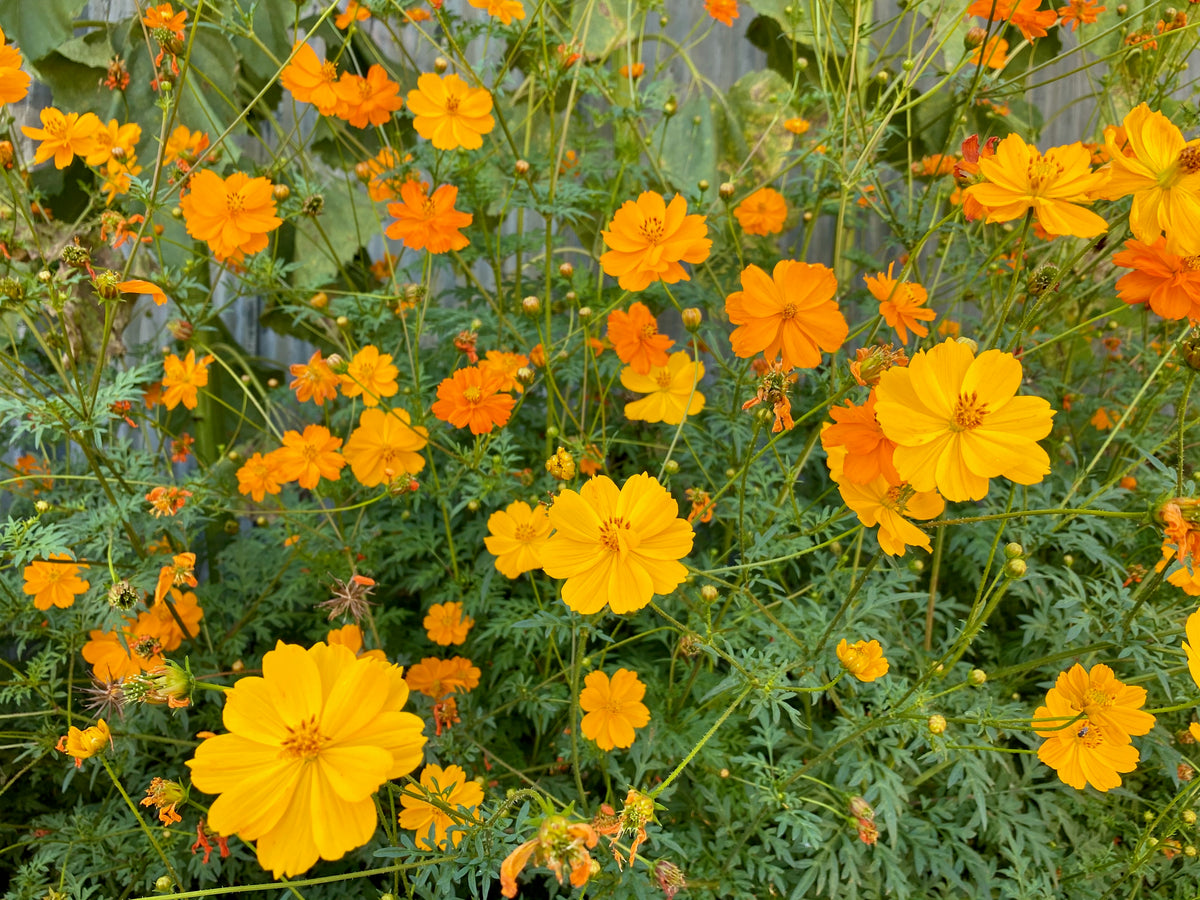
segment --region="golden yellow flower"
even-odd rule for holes
[[[677,193],[668,205],[659,193],[643,192],[636,201],[625,201],[602,235],[608,250],[600,258],[601,267],[606,274],[617,278],[621,289],[634,292],[644,290],[652,283],[660,280],[668,284],[690,279],[680,262],[699,263],[708,258],[712,242],[707,236],[706,218],[702,215],[687,215],[687,201]]]
[[[836,649],[837,657],[845,669],[859,681],[870,682],[886,674],[889,670],[888,660],[884,657],[881,645],[877,640],[865,641],[860,640],[850,645],[846,639],[842,639]]]
[[[420,452],[428,443],[428,430],[422,426],[413,426],[408,412],[397,407],[387,412],[377,408],[364,410],[359,420],[359,425],[351,434],[342,452],[356,479],[365,487],[372,487],[385,483],[389,484],[402,475],[414,475],[425,467],[425,459]]]
[[[493,103],[490,92],[482,87],[473,88],[459,76],[452,73],[442,77],[428,72],[418,77],[417,88],[407,93],[408,108],[416,115],[413,124],[419,135],[431,141],[434,147],[441,150],[467,149],[472,150],[482,147],[482,136],[491,132],[495,123],[491,114]]]
[[[638,374],[632,366],[625,366],[620,375],[621,384],[629,390],[648,395],[643,399],[627,403],[624,410],[627,419],[652,423],[663,422],[670,425],[678,425],[688,416],[697,415],[705,406],[705,396],[696,388],[705,371],[703,362],[693,362],[686,352],[680,351],[670,355],[666,365],[652,368],[648,374]]]
[[[429,763],[422,771],[420,778],[421,792],[410,786],[406,787],[400,798],[402,810],[399,816],[400,827],[417,832],[415,838],[417,846],[423,849],[446,848],[449,828],[456,827],[449,842],[456,848],[464,836],[463,825],[479,821],[476,812],[484,797],[483,789],[477,780],[468,780],[465,771],[455,764],[444,767]],[[431,795],[439,801],[439,805],[435,805],[426,795]],[[444,807],[457,810],[452,816]]]
[[[650,712],[642,702],[646,689],[635,672],[620,667],[611,678],[602,671],[590,672],[584,679],[585,686],[580,694],[579,704],[586,714],[581,720],[580,729],[584,737],[595,742],[601,750],[624,749],[630,747],[635,739],[635,729],[644,727],[650,721]]]
[[[488,524],[489,535],[484,539],[487,550],[496,557],[495,563],[496,569],[510,579],[515,579],[525,572],[541,568],[542,552],[551,532],[551,525],[545,506],[531,507],[523,501],[515,501],[502,511],[496,511],[489,517]]]

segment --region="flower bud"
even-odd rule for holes
[[[985,29],[978,26],[971,27],[964,37],[964,45],[968,48],[976,48],[981,46],[987,38],[987,33]]]
[[[49,283],[52,279],[52,274],[48,269],[44,269],[38,272],[37,279],[44,284]]]
[[[712,585],[705,585],[701,587],[700,592],[701,597],[707,602],[711,603],[718,599],[719,595],[718,589]]]
[[[935,714],[931,716],[928,721],[928,729],[931,734],[936,735],[941,735],[947,730],[947,721],[943,716]]]
[[[536,376],[535,370],[528,366],[521,366],[515,374],[516,380],[523,385],[528,385],[532,383]]]
[[[9,140],[0,141],[0,165],[6,168],[12,167],[14,156],[14,149],[13,145]]]
[[[318,309],[323,309],[327,307],[330,300],[325,292],[318,292],[310,298],[309,302],[312,307]]]
[[[574,271],[573,265],[569,262],[561,263],[558,269],[560,276],[569,279],[573,277]]]
[[[1197,848],[1191,844],[1185,846],[1183,851],[1185,855],[1190,858],[1195,858],[1197,855]]]
[[[978,354],[978,343],[974,340],[970,338],[961,336],[955,339],[959,343],[967,346],[971,349],[972,353]]]
[[[587,320],[594,314],[592,308],[588,306],[583,306],[578,311],[578,315],[580,319]]]
[[[733,197],[735,192],[735,185],[731,182],[724,182],[718,187],[718,192],[721,199],[727,201]]]
[[[664,104],[663,111],[665,116],[670,117],[674,116],[678,110],[678,105],[676,100],[672,97]]]
[[[697,187],[700,192],[705,192],[710,189],[710,184],[707,179],[700,179],[697,184]]]
[[[285,202],[290,196],[290,188],[285,184],[275,184],[272,190],[272,196],[276,202]]]
[[[1027,571],[1027,563],[1022,559],[1019,558],[1009,559],[1004,568],[1004,574],[1011,578],[1020,578],[1024,577]]]
[[[75,244],[69,244],[64,246],[61,252],[61,258],[68,266],[81,269],[87,268],[90,264],[91,260],[91,256],[88,250]]]
[[[577,469],[574,458],[564,447],[560,446],[554,455],[547,459],[545,465],[546,470],[557,480],[566,481],[575,477]]]
[[[350,321],[347,316],[341,315],[343,316],[338,316],[335,320],[335,324],[340,328],[346,328],[350,325]]]
[[[161,893],[166,893],[172,890],[174,883],[172,878],[168,875],[162,875],[154,882],[154,890]]]
[[[50,505],[48,501],[42,500],[37,500],[34,504],[35,511],[39,514],[42,514],[50,510]]]
[[[530,166],[529,162],[523,159],[518,159],[514,165],[514,169],[517,175],[523,177],[528,174],[530,170]]]
[[[531,295],[522,299],[522,311],[527,315],[533,316],[538,314],[541,310],[541,302],[538,297]]]
[[[438,74],[442,74],[447,70],[449,63],[445,58],[440,56],[435,59],[433,64],[435,70]]]
[[[110,270],[105,270],[96,274],[92,281],[93,288],[101,299],[111,301],[119,299],[121,293],[119,288],[120,276]]]
[[[1010,542],[1005,546],[1004,551],[1006,558],[1013,559],[1024,556],[1024,550],[1022,545],[1016,542]]]
[[[695,307],[689,307],[682,310],[681,316],[682,322],[686,330],[691,333],[695,333],[699,328],[702,322],[703,317],[701,310]]]
[[[170,320],[167,324],[168,330],[176,340],[183,342],[189,340],[194,333],[194,329],[191,323],[184,320]]]
[[[371,167],[368,162],[362,161],[355,165],[355,175],[361,183],[368,183],[372,177]]]
[[[979,668],[975,668],[970,671],[968,678],[969,683],[974,686],[980,686],[987,682],[987,675],[985,671]]]
[[[1184,823],[1190,825],[1194,825],[1197,820],[1197,814],[1192,810],[1186,810],[1182,813],[1181,817]]]

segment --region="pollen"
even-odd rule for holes
[[[1180,152],[1178,163],[1180,170],[1187,174],[1192,174],[1200,171],[1200,146],[1190,146],[1185,148]]]
[[[479,403],[482,398],[482,392],[480,388],[475,386],[469,386],[463,390],[463,397],[467,402],[472,404]]]
[[[614,517],[602,525],[600,529],[600,542],[607,551],[614,552],[620,552],[622,543],[622,531],[627,539],[631,525],[619,517]]]
[[[1031,193],[1035,193],[1054,182],[1064,171],[1063,166],[1057,162],[1046,158],[1039,153],[1035,153],[1030,160],[1027,171],[1027,178]]]
[[[280,757],[284,759],[310,759],[318,755],[327,740],[325,736],[320,733],[319,725],[315,717],[309,717],[294,728],[288,727],[289,736],[282,741]]]
[[[979,401],[975,391],[968,394],[964,393],[959,395],[953,414],[951,425],[951,430],[956,431],[972,430],[980,425],[988,411],[987,404]]]
[[[657,245],[663,238],[665,231],[665,224],[661,219],[656,216],[650,216],[645,218],[639,229],[643,236],[651,245]]]

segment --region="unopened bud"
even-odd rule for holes
[[[955,341],[968,347],[969,347],[972,353],[978,353],[978,343],[974,340],[968,337],[959,336]]]
[[[558,269],[560,276],[569,279],[574,275],[574,266],[569,262],[565,262],[560,265]]]
[[[538,297],[530,295],[526,297],[522,300],[522,311],[527,315],[537,315],[541,310],[541,302]]]
[[[698,181],[697,186],[698,190],[702,192],[706,192],[710,187],[710,182],[706,179],[702,179]]]
[[[523,159],[518,159],[514,165],[514,169],[517,175],[522,177],[528,174],[530,170],[530,166],[529,162]]]
[[[735,192],[735,185],[731,182],[724,182],[718,187],[718,192],[721,199],[727,201],[733,197]]]
[[[987,682],[987,675],[985,671],[979,668],[975,668],[970,671],[968,678],[969,683],[974,686],[980,686]]]
[[[680,469],[679,463],[673,459],[668,459],[663,466],[663,470],[666,474],[671,475],[677,474]]]
[[[1020,578],[1024,577],[1027,571],[1027,564],[1023,559],[1017,558],[1009,560],[1005,565],[1004,572],[1008,577],[1015,578]]]
[[[987,32],[983,27],[976,26],[969,29],[964,38],[964,45],[968,48],[976,48],[982,45],[987,38]]]
[[[167,325],[168,330],[176,340],[183,342],[189,340],[194,333],[194,329],[192,324],[184,320],[171,320]]]
[[[578,311],[578,315],[580,319],[586,320],[591,318],[593,314],[593,309],[589,306],[583,306]]]
[[[702,323],[703,317],[701,310],[695,307],[690,307],[682,310],[681,317],[683,325],[687,331],[693,333],[697,331]]]
[[[447,69],[449,64],[445,58],[438,56],[433,63],[435,71],[439,74],[443,74]]]
[[[935,714],[928,719],[928,729],[932,735],[941,735],[947,730],[947,721],[943,716]]]
[[[1005,546],[1004,550],[1005,558],[1012,559],[1024,556],[1024,548],[1020,543],[1014,542],[1010,542]]]
[[[158,892],[165,893],[170,892],[174,884],[173,879],[168,875],[162,875],[154,882],[154,890]]]
[[[290,196],[290,188],[284,184],[276,184],[272,190],[272,196],[276,202],[282,202],[287,200]]]
[[[536,376],[535,370],[531,367],[527,366],[521,366],[515,374],[517,381],[524,385],[531,384]]]
[[[318,292],[311,297],[309,301],[311,306],[317,309],[323,309],[328,306],[329,299],[326,293],[322,292]]]
[[[1197,820],[1197,814],[1192,810],[1186,810],[1180,815],[1184,823],[1190,825],[1194,825]]]
[[[355,169],[355,174],[360,182],[365,183],[369,182],[372,177],[371,167],[368,162],[363,161],[356,164]]]
[[[700,595],[705,601],[710,603],[715,601],[719,596],[719,591],[714,585],[703,585],[700,590]]]

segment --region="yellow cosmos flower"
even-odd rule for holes
[[[104,719],[99,719],[96,725],[81,729],[75,726],[70,726],[67,735],[61,736],[56,749],[74,758],[76,768],[81,768],[83,760],[89,758],[102,751],[106,745],[112,746],[111,732]]]
[[[484,799],[483,787],[475,780],[468,780],[465,772],[460,766],[452,765],[444,767],[429,763],[422,771],[419,783],[424,790],[420,792],[410,785],[401,796],[402,811],[399,815],[400,827],[416,832],[416,845],[422,849],[447,848],[447,831],[453,826],[460,826],[452,833],[451,842],[457,848],[465,833],[461,827],[466,823],[477,822],[476,810]],[[427,795],[437,799],[439,805],[434,805]],[[446,807],[456,810],[454,816],[447,812]],[[433,842],[429,840],[432,831]]]
[[[474,624],[474,619],[464,615],[462,602],[447,602],[432,605],[423,621],[423,625],[430,640],[442,646],[455,645],[464,643],[470,630]]]
[[[1122,784],[1120,774],[1134,771],[1141,754],[1128,741],[1114,735],[1101,724],[1081,714],[1059,693],[1052,688],[1046,699],[1046,705],[1036,708],[1033,721],[1035,732],[1046,740],[1038,750],[1038,758],[1056,771],[1061,781],[1081,791],[1089,784],[1103,793]]]
[[[1185,629],[1186,639],[1182,645],[1185,652],[1189,672],[1195,683],[1200,687],[1200,609],[1189,616],[1186,622]]]
[[[1155,717],[1141,709],[1148,697],[1145,688],[1125,684],[1116,678],[1112,668],[1103,664],[1094,665],[1090,671],[1077,662],[1070,670],[1061,673],[1049,693],[1058,695],[1075,710],[1104,728],[1114,740],[1125,743],[1133,736],[1145,735],[1154,727]]]
[[[357,352],[348,364],[346,372],[340,376],[342,394],[347,397],[361,396],[365,406],[372,407],[379,405],[381,397],[392,397],[399,391],[396,380],[399,370],[393,363],[393,357],[388,354],[382,354],[374,345],[366,345]]]
[[[1129,221],[1132,232],[1139,241],[1152,244],[1165,232],[1168,252],[1189,256],[1200,253],[1200,139],[1186,141],[1181,131],[1166,116],[1142,103],[1124,117],[1123,130],[1133,156],[1127,156],[1117,142],[1117,131],[1114,127],[1105,131],[1106,144],[1111,161],[1106,168],[1111,176],[1096,196],[1110,200],[1133,195]]]
[[[367,488],[390,482],[402,475],[414,475],[425,467],[425,458],[419,453],[427,444],[428,432],[425,427],[412,425],[410,416],[405,410],[396,408],[387,412],[377,408],[364,409],[359,421],[359,427],[352,432],[342,454],[349,463],[356,479]]]
[[[889,671],[889,662],[883,654],[881,644],[876,640],[867,641],[859,640],[852,644],[843,638],[836,649],[837,657],[844,668],[859,681],[871,682],[884,675]]]
[[[646,689],[635,672],[620,667],[611,678],[602,671],[591,672],[584,679],[585,686],[580,694],[579,703],[586,714],[581,721],[580,729],[585,738],[594,741],[601,750],[624,749],[631,746],[635,738],[635,730],[649,724],[650,711],[642,702]]]
[[[649,395],[644,398],[625,405],[625,415],[629,420],[678,425],[688,416],[697,415],[705,406],[705,396],[695,389],[705,372],[704,363],[697,361],[693,363],[686,352],[681,351],[670,355],[666,366],[652,368],[648,374],[638,374],[632,366],[625,367],[620,374],[621,384],[629,390]]]
[[[401,710],[410,694],[399,667],[368,658],[357,658],[349,648],[319,643],[309,649],[281,642],[262,659],[263,676],[242,678],[227,694],[222,720],[230,732],[204,740],[189,763],[195,788],[218,796],[212,804],[207,825],[223,836],[235,834],[256,843],[259,863],[276,877],[302,874],[320,859],[335,860],[371,840],[378,821],[372,795],[386,781],[409,773],[420,763],[425,738],[421,719]]]
[[[441,77],[429,72],[418,77],[417,88],[408,92],[407,99],[409,109],[415,114],[414,127],[420,136],[430,140],[435,148],[442,150],[466,149],[472,150],[482,147],[482,136],[491,132],[495,124],[492,115],[493,100],[488,90],[481,87],[473,88],[455,73]]]
[[[620,489],[607,476],[599,475],[588,481],[578,493],[567,488],[559,493],[549,511],[550,523],[556,530],[542,552],[543,569],[549,577],[565,579],[561,597],[574,611],[586,614],[598,613],[607,605],[616,613],[634,612],[646,606],[655,594],[670,594],[687,576],[687,568],[678,561],[690,552],[695,537],[691,524],[678,516],[678,504],[656,478],[644,473],[630,477]]]
[[[80,565],[73,564],[68,554],[49,554],[48,561],[34,561],[23,569],[24,580],[23,593],[33,596],[35,608],[45,611],[51,607],[68,608],[75,602],[76,595],[85,593],[90,586],[88,581],[79,577]]]
[[[998,144],[994,156],[979,158],[979,169],[986,181],[967,187],[965,194],[986,208],[988,223],[1012,221],[1032,210],[1036,221],[1050,234],[1092,237],[1107,230],[1107,223],[1102,217],[1084,208],[1103,187],[1108,177],[1106,172],[1093,172],[1090,167],[1091,153],[1079,142],[1049,149],[1044,155],[1016,134],[1011,134]]]
[[[907,367],[893,367],[883,374],[877,387],[876,415],[887,438],[898,444],[893,459],[899,475],[918,491],[938,490],[948,501],[979,500],[987,494],[990,477],[1004,477],[1022,484],[1039,483],[1050,470],[1048,455],[1036,442],[1050,434],[1054,412],[1043,398],[1015,395],[1022,378],[1022,365],[1009,353],[989,349],[977,358],[968,345],[949,339],[930,350],[916,353]]]
[[[515,579],[525,572],[541,568],[543,549],[550,535],[551,525],[546,509],[542,506],[532,507],[522,501],[514,501],[505,510],[493,512],[488,521],[489,535],[484,539],[487,551],[496,557],[495,563],[496,569],[510,579]]]

